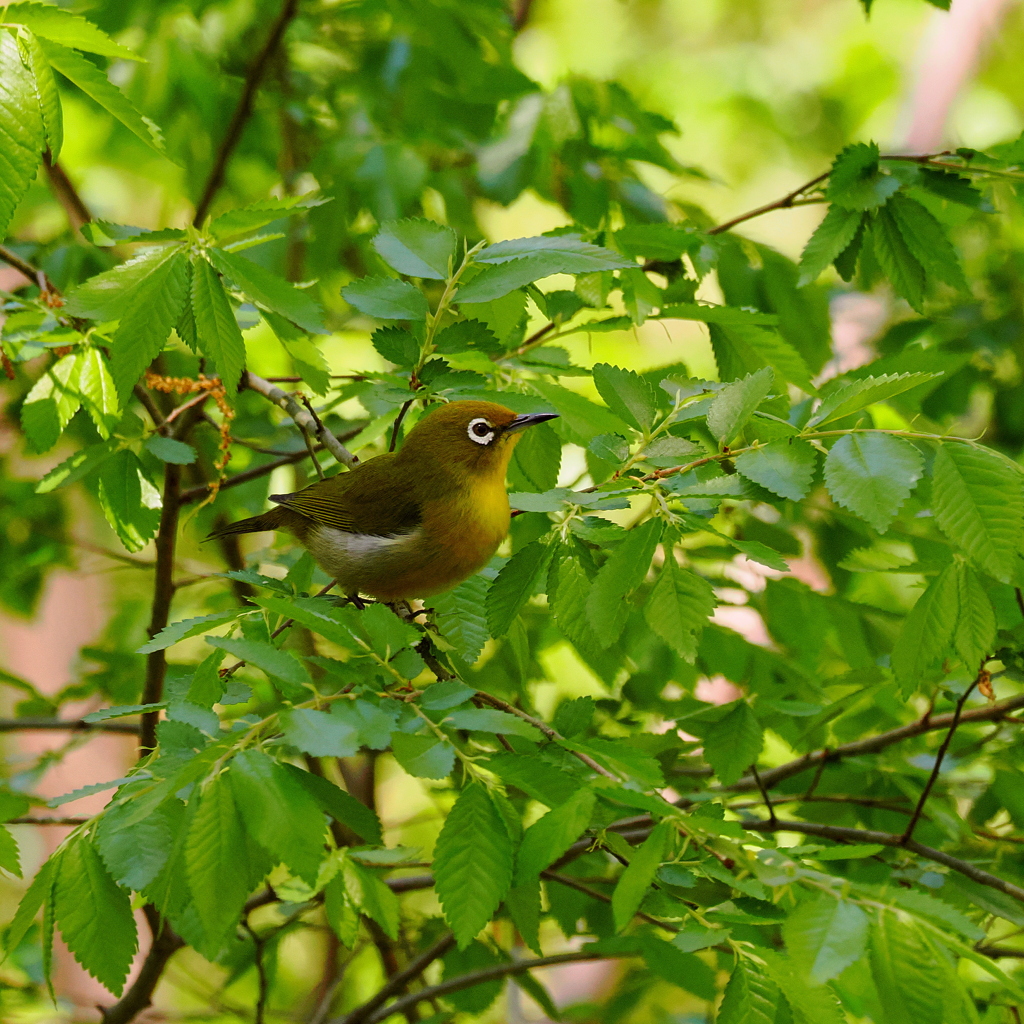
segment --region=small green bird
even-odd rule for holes
[[[367,595],[388,603],[434,595],[456,586],[486,565],[508,532],[511,514],[504,479],[520,430],[556,417],[554,413],[518,414],[498,404],[478,401],[455,401],[436,410],[416,424],[397,454],[384,454],[292,494],[270,495],[281,506],[261,515],[236,522],[215,533],[213,537],[270,530],[285,530],[295,535],[347,596]]]

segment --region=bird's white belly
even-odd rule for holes
[[[394,564],[395,560],[412,551],[421,539],[420,529],[394,536],[378,536],[353,533],[321,525],[310,531],[306,541],[307,547],[321,568],[344,585],[349,581],[387,571]]]

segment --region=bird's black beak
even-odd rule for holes
[[[503,429],[503,433],[512,433],[526,428],[558,417],[558,413],[537,413],[533,414],[524,414],[516,416],[514,420]]]

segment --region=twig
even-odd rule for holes
[[[538,344],[552,331],[556,329],[558,325],[555,321],[552,321],[540,328],[527,338],[511,355],[516,356],[522,355]],[[501,359],[507,356],[495,355],[493,359]]]
[[[975,687],[982,683],[988,675],[984,668],[985,659],[983,659],[978,675],[957,702],[949,728],[936,756],[932,770],[904,833],[902,839],[904,846],[912,839],[913,833],[929,795],[939,775],[946,753],[960,721],[964,705]]]
[[[975,952],[994,959],[1003,958],[1009,958],[1024,959],[1024,949],[1015,949],[990,945],[979,945],[974,947]]]
[[[169,413],[164,421],[164,426],[169,426],[178,416],[187,411],[206,402],[210,395],[208,391],[203,391],[187,401],[176,407]]]
[[[260,938],[247,921],[243,920],[242,925],[254,943],[254,962],[256,967],[258,982],[258,993],[254,1018],[255,1024],[264,1024],[265,1011],[269,989],[267,972],[263,957],[264,940]]]
[[[26,717],[13,719],[0,719],[0,733],[25,730],[30,731],[86,731],[90,730],[138,734],[141,728],[138,724],[113,721],[104,721],[93,723],[82,721],[81,719],[69,720],[40,717]]]
[[[156,562],[151,618],[148,633],[150,638],[156,636],[168,623],[170,608],[175,589],[173,579],[175,545],[180,506],[179,496],[181,469],[176,463],[166,463],[164,473],[163,502],[159,527],[155,538]],[[145,681],[141,704],[160,703],[166,672],[166,655],[163,649],[147,654]],[[144,753],[156,747],[156,729],[160,712],[151,711],[143,714],[139,748]]]
[[[757,770],[756,764],[752,764],[750,769],[757,785],[764,804],[769,816],[769,820],[773,822],[777,820],[774,808],[766,788]]]
[[[312,415],[291,396],[266,380],[248,372],[243,375],[242,384],[259,393],[285,410],[302,431],[321,444],[341,463],[352,469],[359,461],[316,416]]]
[[[394,423],[388,451],[393,453],[397,445],[398,434],[402,423],[414,399],[410,399],[403,403]]]
[[[242,472],[230,477],[220,485],[219,492],[244,484],[272,473],[280,467],[301,462],[309,457],[308,451],[304,449],[279,458],[273,462],[264,464]],[[181,504],[189,504],[207,497],[211,488],[209,484],[188,488],[181,493]]]
[[[422,974],[429,965],[449,951],[455,943],[454,935],[449,932],[444,935],[431,946],[412,961],[404,968],[392,976],[380,990],[368,1001],[351,1012],[335,1024],[364,1024],[368,1017],[392,997],[405,989],[410,981]]]
[[[608,904],[612,902],[611,898],[605,894],[588,886],[582,882],[570,876],[563,875],[551,870],[545,870],[541,872],[541,877],[556,882],[585,894],[589,897]],[[634,917],[669,931],[678,932],[680,928],[657,919],[641,911],[637,911]]]
[[[1019,586],[1014,588],[1015,598],[1018,606],[1023,618],[1024,616],[1024,594]]]
[[[832,763],[848,757],[877,752],[895,743],[935,730],[946,728],[953,722],[954,712],[930,717],[927,721],[920,719],[914,722],[877,735],[835,747],[813,751],[795,760],[761,773],[762,782],[769,787],[818,765],[823,760]],[[960,724],[971,722],[998,721],[1007,718],[1011,712],[1024,707],[1024,695],[1019,695],[987,706],[966,711],[960,715]],[[757,789],[757,784],[752,776],[746,776],[731,786],[721,787],[723,791],[741,792]],[[695,776],[708,776],[713,773],[711,767],[703,767],[686,773]]]
[[[540,731],[550,740],[565,743],[564,738],[548,724],[491,694],[479,690],[477,696],[480,700],[526,721]],[[585,753],[566,747],[567,751],[576,757],[594,771],[618,783],[622,781],[614,774],[606,769]]]
[[[149,414],[156,430],[162,435],[167,435],[169,431],[164,415],[146,388],[137,383],[133,387],[133,393]]]
[[[59,294],[57,290],[41,270],[19,256],[11,250],[4,246],[0,246],[0,259],[16,269],[33,283],[37,283],[41,274],[46,287],[42,290],[55,294]]]
[[[43,164],[52,191],[65,212],[74,231],[79,233],[83,226],[93,220],[93,216],[64,170],[58,162],[51,162],[51,155],[47,149],[43,156]]]
[[[26,816],[9,819],[3,823],[7,825],[52,825],[70,827],[76,827],[86,823],[91,819],[84,817],[39,817]]]
[[[206,181],[201,197],[198,202],[193,224],[199,228],[206,218],[215,195],[223,183],[227,164],[240,139],[246,122],[251,114],[255,95],[288,25],[297,13],[298,0],[286,0],[271,28],[263,47],[256,57],[247,74],[239,100]]]
[[[981,869],[970,863],[920,843],[912,839],[904,841],[903,836],[885,832],[786,820],[745,820],[741,822],[743,829],[768,832],[785,831],[831,839],[841,843],[862,844],[875,844],[890,847],[901,847],[922,857],[950,868],[981,884],[999,890],[1024,904],[1024,889]]]
[[[364,1024],[378,1024],[394,1014],[402,1013],[422,1001],[427,1001],[489,981],[523,973],[533,969],[563,964],[616,958],[620,956],[632,956],[637,954],[628,953],[592,952],[580,951],[499,964],[464,974],[410,994],[381,1009],[366,1019]],[[328,1024],[343,1024],[344,1018],[336,1018]]]
[[[144,961],[138,976],[119,1001],[113,1007],[101,1008],[102,1024],[128,1024],[152,1003],[152,995],[168,962],[175,952],[186,944],[175,934],[154,907],[146,905],[143,909],[153,935],[151,948]]]

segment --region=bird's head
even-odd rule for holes
[[[424,464],[437,463],[481,475],[505,471],[515,445],[523,429],[556,417],[555,413],[518,414],[496,403],[466,400],[453,402],[438,408],[422,419],[409,434],[399,454],[403,460],[419,461]]]

